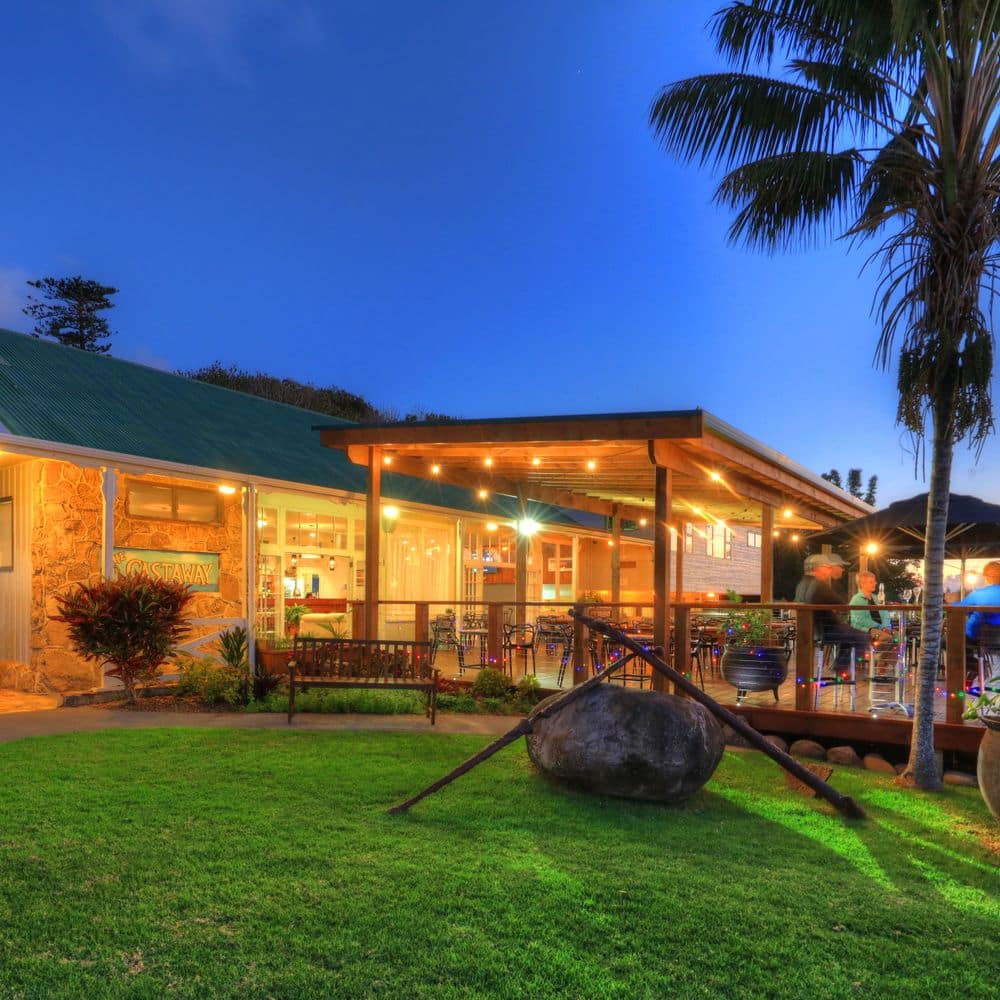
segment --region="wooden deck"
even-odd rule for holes
[[[735,688],[725,681],[715,668],[708,667],[704,676],[704,690],[719,702],[740,712],[760,731],[807,736],[825,740],[838,740],[909,745],[912,720],[901,710],[872,710],[869,695],[869,681],[863,669],[859,672],[852,711],[849,686],[832,686],[821,689],[818,710],[806,712],[795,710],[795,680],[793,672],[779,688],[777,703],[771,691],[752,693],[737,708]],[[980,723],[947,724],[943,697],[936,704],[935,716],[936,744],[939,749],[975,753],[984,730]],[[559,656],[539,645],[536,654],[536,674],[543,690],[558,690]],[[443,677],[472,683],[478,671],[471,667],[460,673],[455,652],[444,648],[438,653],[435,665]],[[515,682],[522,676],[523,666],[519,656],[512,675]],[[912,702],[912,691],[909,683],[903,699]],[[571,683],[571,667],[564,678],[564,687]],[[628,686],[639,687],[638,683],[630,681]],[[699,682],[697,674],[692,680]]]

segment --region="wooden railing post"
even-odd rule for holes
[[[353,638],[367,638],[365,633],[366,625],[366,610],[364,601],[355,601],[352,606],[352,629],[351,634]]]
[[[573,670],[572,681],[573,685],[580,684],[587,680],[586,653],[586,631],[583,622],[576,618],[573,625],[574,632],[573,647]]]
[[[490,667],[503,670],[503,604],[494,602],[488,605],[487,634],[487,660]]]
[[[414,639],[418,642],[429,642],[429,602],[415,602],[415,624]]]
[[[795,709],[799,711],[808,711],[812,709],[815,678],[815,652],[813,639],[814,631],[814,611],[809,608],[801,608],[796,611],[795,685]]]
[[[945,686],[946,690],[945,721],[949,723],[961,723],[964,709],[964,700],[960,693],[964,691],[966,668],[966,615],[961,609],[948,606],[945,610],[947,643],[945,655]]]
[[[690,676],[691,666],[690,633],[690,616],[689,609],[685,606],[676,606],[673,611],[674,623],[674,662],[676,671],[686,677]],[[674,694],[683,694],[682,689],[674,683]],[[667,660],[666,654],[663,658]]]

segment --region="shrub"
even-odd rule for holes
[[[106,674],[120,678],[129,702],[135,702],[135,684],[153,680],[173,648],[189,632],[182,613],[192,594],[186,585],[135,575],[129,575],[91,585],[81,585],[70,594],[56,597],[61,613],[54,619],[69,625],[69,638],[74,651],[86,659],[112,664]]]
[[[224,662],[239,678],[239,702],[245,704],[249,701],[251,685],[249,655],[248,634],[246,628],[235,626],[221,633],[219,639],[220,653]]]
[[[198,658],[190,657],[180,657],[177,662],[179,676],[177,690],[179,694],[196,696],[209,705],[240,703],[244,680],[240,673],[228,665],[220,665],[211,657]]]
[[[467,694],[439,694],[437,700],[437,709],[444,711],[449,711],[473,713],[477,711],[479,706],[477,701],[471,695]]]
[[[378,691],[367,689],[315,689],[296,693],[295,706],[297,712],[313,713],[406,714],[423,713],[426,699],[419,693],[414,691]],[[288,692],[274,692],[263,699],[251,703],[246,709],[251,712],[288,712]]]
[[[490,698],[502,698],[506,696],[510,687],[509,681],[503,672],[493,668],[485,667],[480,670],[471,688],[475,694],[485,699]]]
[[[525,674],[519,681],[516,686],[516,696],[515,703],[521,706],[525,705],[532,707],[540,700],[541,694],[540,695],[541,687],[537,677],[538,676]]]

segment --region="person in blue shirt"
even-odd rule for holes
[[[960,606],[1000,606],[1000,561],[991,561],[984,566],[982,573],[986,582],[984,586],[972,591],[962,600],[956,603]],[[973,612],[967,616],[966,629],[966,638],[978,642],[981,625],[1000,626],[1000,613],[992,612]]]

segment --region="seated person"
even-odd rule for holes
[[[850,604],[860,609],[850,612],[850,624],[856,629],[867,631],[873,640],[886,636],[889,624],[887,614],[874,609],[876,602],[873,596],[877,583],[875,574],[868,571],[862,571],[857,575],[858,591],[851,599]]]
[[[822,553],[808,556],[804,566],[805,576],[796,591],[796,602],[819,605],[833,605],[845,603],[844,598],[832,588],[835,567],[845,565],[839,555]],[[870,645],[870,637],[868,633],[841,622],[833,610],[820,610],[815,613],[816,630],[823,643],[866,650]]]
[[[960,606],[1000,606],[1000,561],[991,561],[985,565],[982,572],[986,582],[984,586],[972,591],[956,604]],[[1000,626],[1000,613],[974,612],[967,616],[966,627],[966,637],[973,642],[979,642],[981,626]]]

